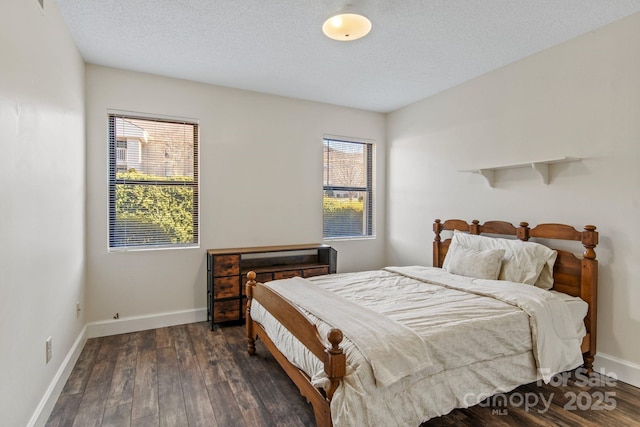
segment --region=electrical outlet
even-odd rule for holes
[[[52,357],[52,337],[49,337],[46,341],[46,364],[47,362],[48,364]]]

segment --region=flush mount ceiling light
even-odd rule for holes
[[[349,9],[345,9],[329,17],[323,24],[322,29],[325,35],[332,39],[340,41],[347,41],[356,40],[363,37],[369,33],[372,26],[371,22],[367,17],[360,13]]]

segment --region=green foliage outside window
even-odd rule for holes
[[[323,217],[325,234],[329,230],[331,230],[331,235],[325,235],[325,237],[337,237],[356,236],[363,235],[363,222],[364,202],[362,198],[339,198],[323,196]]]
[[[193,233],[194,191],[192,185],[193,177],[179,177],[173,176],[169,178],[138,173],[134,170],[129,171],[117,173],[116,179],[136,182],[116,185],[116,227],[135,227],[146,232],[144,242],[134,242],[139,245],[165,243],[193,243]],[[184,182],[186,185],[159,185],[154,183],[163,181]],[[140,181],[149,181],[151,184],[141,184]],[[125,245],[133,243],[121,241],[120,244]]]
[[[323,201],[323,209],[325,213],[334,214],[338,214],[343,213],[346,211],[352,211],[355,213],[362,213],[364,206],[363,200],[358,198],[337,198],[324,196]]]

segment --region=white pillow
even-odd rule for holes
[[[504,249],[505,253],[498,279],[538,286],[549,290],[553,284],[552,272],[557,252],[543,245],[532,242],[499,238],[494,238],[478,235],[472,235],[455,230],[451,244],[456,244],[478,250]],[[544,268],[548,269],[543,277],[541,283],[536,283]]]
[[[504,249],[484,250],[477,250],[452,243],[447,252],[443,265],[443,270],[453,274],[483,279],[489,279],[494,280],[498,278],[505,253]]]
[[[537,280],[535,283],[535,286],[546,290],[550,290],[553,286],[554,282],[553,275],[553,270],[554,266],[557,256],[557,251],[552,250],[553,254],[549,258],[543,267]]]

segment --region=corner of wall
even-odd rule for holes
[[[39,427],[45,425],[63,389],[66,382],[82,351],[87,340],[87,326],[85,325],[73,344],[55,375],[27,425],[29,427]]]

